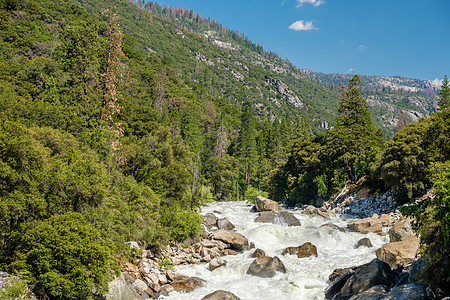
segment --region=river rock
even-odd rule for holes
[[[276,271],[286,273],[286,270],[284,265],[281,261],[277,256],[273,257],[265,256],[256,259],[252,263],[247,271],[247,275],[248,274],[265,278],[274,276]]]
[[[382,285],[376,285],[361,293],[357,295],[350,297],[349,300],[378,300],[382,298],[389,290],[386,286]]]
[[[202,298],[202,300],[240,300],[240,298],[230,292],[222,290],[219,290],[209,294]]]
[[[390,228],[389,233],[390,242],[399,242],[405,239],[410,236],[415,235],[415,234],[411,226],[411,219],[409,218],[401,218],[395,225]]]
[[[317,247],[311,243],[307,242],[297,247],[289,247],[285,249],[282,253],[282,255],[289,254],[296,254],[298,258],[302,258],[312,256],[318,256],[317,251]]]
[[[209,262],[209,270],[212,271],[218,268],[226,265],[227,263],[224,259],[220,257],[217,257],[213,259]]]
[[[136,296],[134,292],[128,285],[125,279],[124,274],[125,273],[121,273],[120,277],[115,278],[115,279],[108,283],[108,293],[104,296],[108,300],[135,300]]]
[[[301,225],[299,220],[295,217],[293,213],[285,211],[281,212],[264,211],[259,213],[259,215],[255,220],[255,222],[268,223],[287,226],[299,226]]]
[[[376,251],[376,256],[381,260],[389,264],[392,268],[396,268],[400,266],[405,266],[413,262],[417,256],[419,245],[419,237],[413,235],[399,242],[389,243],[384,245]]]
[[[140,293],[148,292],[149,288],[145,282],[139,279],[136,279],[133,284],[131,288]]]
[[[207,230],[209,230],[213,227],[217,225],[217,222],[218,218],[212,213],[208,213],[203,216],[203,218],[202,223],[206,226]]]
[[[329,277],[330,282],[333,282],[346,273],[350,273],[350,275],[354,273],[357,268],[357,266],[353,266],[355,267],[341,268],[335,269],[329,276]]]
[[[225,230],[220,229],[214,232],[213,231],[211,238],[214,239],[219,240],[227,244],[230,244],[231,247],[236,249],[239,250],[244,250],[249,247],[248,246],[248,240],[241,234],[236,232]]]
[[[217,220],[217,225],[218,229],[228,230],[232,230],[236,227],[226,218],[222,218],[222,219]]]
[[[189,293],[195,289],[204,285],[204,280],[201,279],[197,277],[190,277],[186,279],[173,281],[170,285],[174,288],[175,291],[180,291],[185,293]]]
[[[257,212],[270,211],[274,212],[278,212],[283,210],[278,203],[274,201],[258,195],[255,201],[255,208]]]
[[[427,293],[426,287],[424,285],[418,284],[409,283],[404,285],[398,286],[392,289],[381,298],[383,300],[418,300],[433,299]]]
[[[304,214],[315,214],[323,217],[327,219],[331,219],[330,218],[329,214],[323,211],[319,208],[315,207],[311,205],[307,205],[302,212]]]
[[[349,222],[347,226],[349,230],[356,231],[365,234],[370,232],[377,233],[381,233],[383,228],[381,220],[377,218],[369,217],[370,218],[359,219],[355,219]]]
[[[389,288],[392,287],[395,281],[395,276],[389,265],[382,261],[378,259],[373,259],[371,262],[358,267],[355,271],[346,282],[345,284],[339,293],[340,297],[346,299],[352,296],[357,295],[363,292],[376,285],[384,285]]]
[[[265,252],[262,250],[258,248],[254,251],[254,252],[251,257],[254,258],[258,258],[266,256]]]
[[[417,259],[419,260],[414,261],[410,269],[409,273],[409,277],[408,281],[411,283],[424,284],[423,280],[419,278],[422,273],[423,273],[425,266],[429,260],[429,258],[428,257],[425,257],[421,258]]]
[[[332,283],[326,288],[325,293],[325,299],[329,300],[330,299],[334,299],[334,296],[339,293],[348,280],[352,275],[355,271],[348,271],[343,273],[336,278],[333,277],[334,281],[333,279]],[[329,276],[331,277],[333,274]]]
[[[231,249],[225,249],[222,251],[223,255],[236,255],[239,253]]]
[[[372,247],[372,244],[370,239],[368,238],[363,238],[359,240],[355,246],[355,248],[359,248],[363,246],[367,247],[368,248]]]
[[[329,233],[330,233],[334,230],[342,232],[344,232],[348,231],[344,228],[340,227],[333,223],[329,222],[329,223],[322,224],[319,228],[325,228],[329,229]]]

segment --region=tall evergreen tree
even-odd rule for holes
[[[450,87],[447,75],[445,75],[441,86],[441,90],[439,94],[440,96],[440,100],[438,103],[439,106],[441,110],[445,109],[450,108]]]
[[[360,88],[362,83],[358,75],[354,75],[347,87],[341,87],[341,98],[336,127],[331,132],[330,137],[329,150],[332,158],[336,164],[344,167],[347,171],[348,178],[353,182],[366,172],[362,169],[367,169],[368,160],[372,153],[371,149],[378,147],[381,143],[381,133],[376,130],[373,126],[369,109],[365,100],[360,94]]]
[[[237,142],[237,152],[238,158],[241,164],[244,168],[244,175],[247,186],[250,186],[251,177],[256,170],[255,166],[256,164],[258,154],[257,152],[256,135],[256,131],[254,122],[253,113],[250,106],[245,106],[244,110],[241,117],[241,125]]]

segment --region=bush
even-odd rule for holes
[[[63,215],[56,215],[47,220],[29,223],[20,239],[21,248],[18,255],[21,259],[13,263],[21,277],[27,280],[35,293],[46,295],[52,299],[87,299],[92,298],[94,289],[97,293],[104,293],[107,289],[111,267],[111,255],[109,246],[101,237],[98,231],[93,227],[79,213],[71,212]]]
[[[245,199],[250,202],[253,203],[255,203],[257,196],[262,196],[267,198],[268,197],[268,193],[263,191],[261,191],[254,187],[250,186],[245,192]]]
[[[171,239],[178,241],[182,241],[189,238],[193,237],[199,233],[201,228],[201,218],[199,214],[195,211],[191,210],[183,210],[177,205],[172,206],[172,207],[164,209],[162,215],[162,223],[164,227],[166,227],[170,234]]]

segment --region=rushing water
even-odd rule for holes
[[[324,291],[328,284],[328,277],[334,269],[359,265],[369,262],[374,258],[376,249],[388,242],[388,238],[379,236],[371,233],[365,235],[353,232],[343,232],[330,226],[321,226],[330,222],[344,229],[349,221],[339,216],[332,216],[331,221],[315,215],[306,215],[294,212],[296,217],[300,220],[301,226],[295,227],[253,222],[258,214],[249,212],[250,206],[244,202],[224,202],[212,204],[202,209],[202,213],[214,212],[217,217],[221,218],[226,217],[236,226],[236,230],[243,235],[258,248],[263,249],[268,256],[278,256],[284,264],[287,270],[285,274],[278,272],[273,278],[262,278],[246,274],[248,268],[254,259],[250,257],[254,250],[246,251],[240,255],[222,257],[227,261],[227,265],[210,272],[207,263],[177,266],[175,270],[189,276],[196,276],[206,280],[206,285],[187,294],[175,292],[161,299],[202,299],[205,295],[220,289],[230,291],[243,300],[261,300],[268,299],[272,300],[309,299],[324,299]],[[282,251],[288,246],[299,246],[306,242],[310,242],[317,246],[318,252],[318,257],[299,258],[295,255],[281,255]],[[361,247],[355,250],[354,246],[362,237],[369,237],[373,245],[371,248]]]

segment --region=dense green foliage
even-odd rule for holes
[[[450,277],[450,150],[450,109],[443,106],[440,111],[429,118],[407,126],[395,135],[393,140],[387,143],[385,149],[378,162],[379,168],[387,185],[396,189],[398,203],[404,203],[410,201],[415,197],[423,195],[431,185],[433,189],[432,196],[416,201],[409,205],[402,208],[403,213],[414,217],[416,229],[420,234],[421,242],[421,255],[429,257],[422,278],[427,282],[438,286],[446,292],[450,292],[448,284]],[[446,95],[445,90],[448,84],[444,80],[441,93],[441,103],[445,103]]]
[[[271,197],[277,200],[288,200],[291,205],[300,204],[313,204],[317,198],[329,196],[340,190],[348,180],[353,183],[364,176],[369,174],[369,167],[373,162],[377,153],[381,150],[382,140],[382,133],[374,128],[366,102],[360,95],[361,80],[355,75],[349,82],[348,87],[342,87],[341,100],[335,127],[323,135],[318,135],[306,140],[297,140],[294,145],[290,156],[287,162],[272,178],[273,189],[271,191]]]
[[[201,220],[196,210],[201,204],[215,199],[228,200],[242,198],[249,186],[266,187],[268,174],[286,159],[292,139],[312,133],[308,123],[301,117],[271,121],[276,111],[262,113],[242,92],[243,86],[234,79],[222,84],[234,92],[232,97],[222,97],[221,86],[204,80],[215,80],[223,74],[212,75],[208,65],[193,57],[186,61],[185,54],[199,51],[224,57],[229,53],[190,32],[183,38],[176,33],[176,26],[143,10],[135,17],[136,7],[128,1],[94,1],[30,0],[26,2],[3,0],[0,6],[0,269],[21,276],[40,297],[56,299],[92,298],[93,292],[103,294],[114,268],[131,254],[125,242],[133,240],[155,250],[164,246],[171,240],[183,240],[198,234]],[[268,73],[261,67],[253,72],[264,82]],[[147,50],[150,42],[157,52]]]

